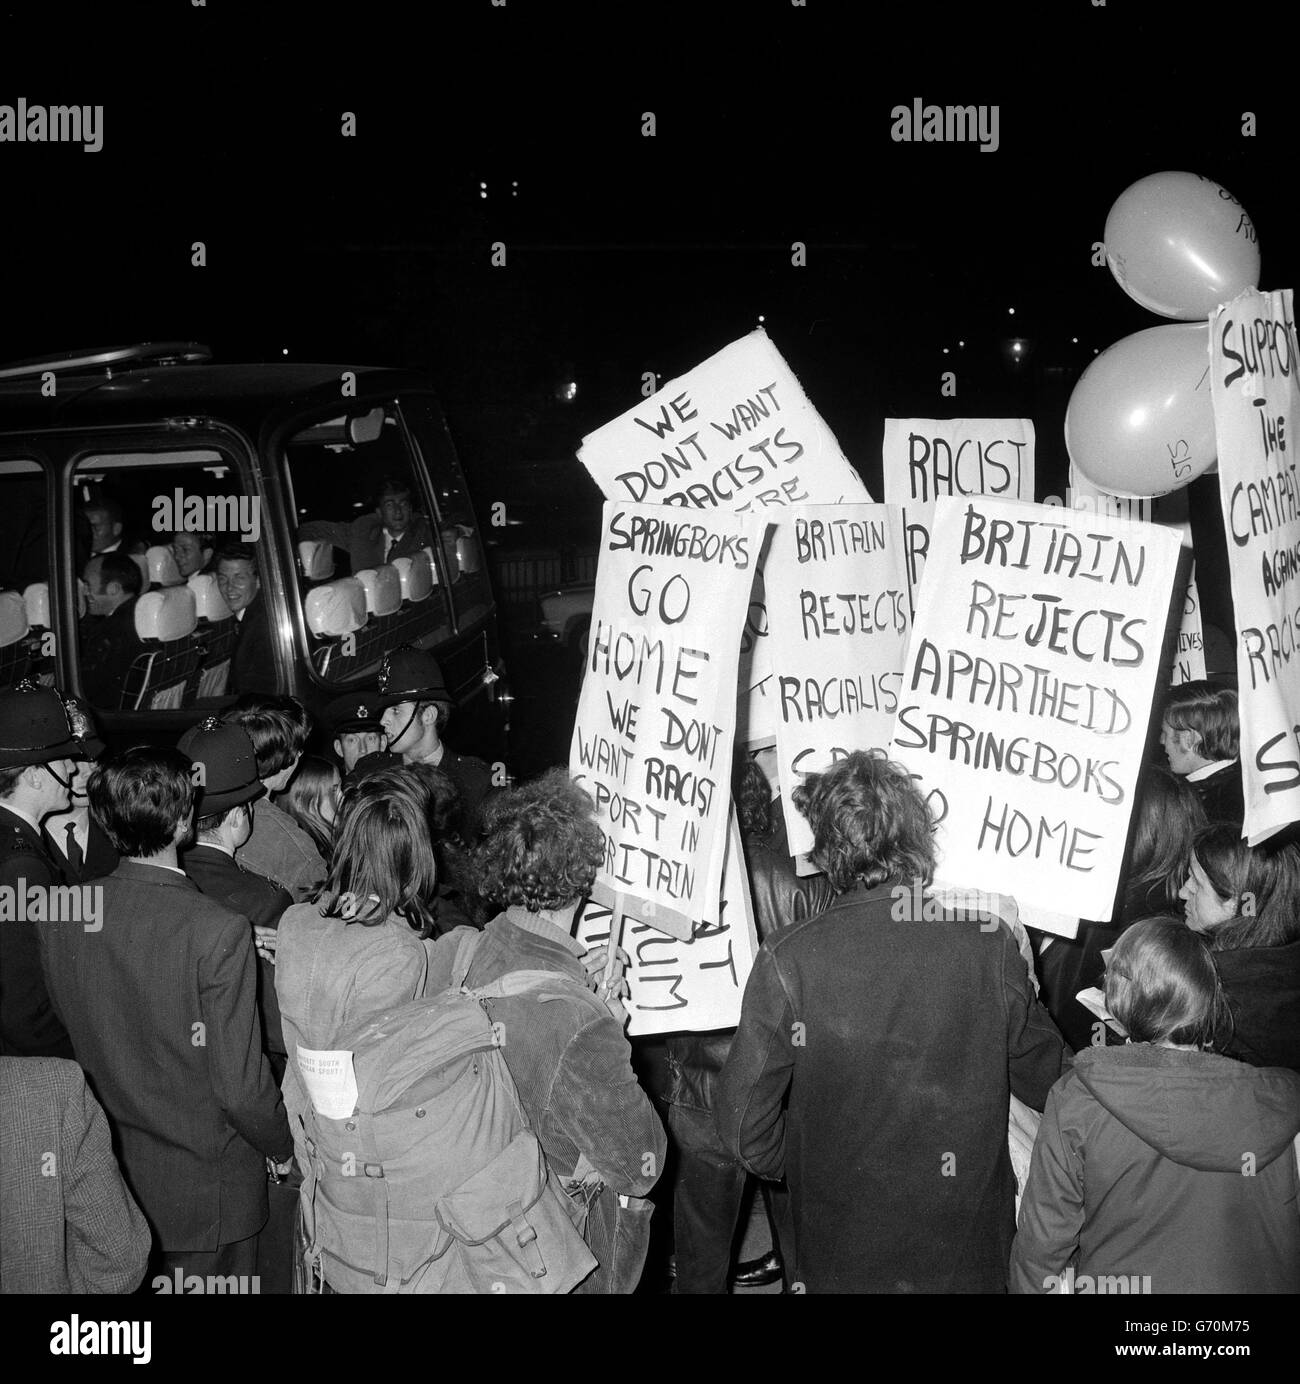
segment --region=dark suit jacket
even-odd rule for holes
[[[136,632],[135,621],[136,598],[132,597],[121,604],[110,614],[101,618],[89,617],[83,626],[81,658],[82,682],[86,697],[94,706],[114,710],[120,709],[126,677],[133,662],[143,651],[143,645]]]
[[[349,522],[311,521],[300,526],[298,540],[324,541],[349,552],[352,573],[372,568],[400,557],[413,556],[425,547],[434,548],[434,541],[427,518],[415,514],[405,533],[395,541],[388,553],[384,554],[384,524],[377,513],[371,512]]]
[[[0,922],[0,1053],[21,1056],[73,1057],[72,1043],[51,1002],[43,970],[36,923],[14,920]],[[16,890],[47,887],[61,882],[61,875],[42,835],[24,820],[0,805],[0,884]]]
[[[89,817],[88,841],[80,870],[75,870],[65,852],[66,842],[65,826],[72,819],[65,815],[46,818],[42,823],[50,856],[66,884],[77,884],[106,876],[112,873],[120,862],[120,857],[92,813]]]
[[[241,694],[251,692],[273,694],[277,691],[273,644],[268,611],[264,592],[259,591],[238,623],[238,636],[232,659],[228,692]]]
[[[0,1282],[5,1293],[129,1293],[137,1287],[145,1271],[151,1240],[147,1222],[127,1189],[113,1154],[108,1123],[76,1063],[60,1059],[0,1057],[0,1106],[5,1114],[0,1129],[0,1215],[5,1229],[0,1239]]]
[[[242,915],[253,926],[277,928],[284,911],[294,903],[290,893],[259,874],[246,870],[233,858],[215,847],[198,843],[184,854],[181,863],[186,873],[205,894],[233,912]],[[258,956],[258,997],[265,1051],[283,1056],[285,1051],[278,1001],[276,997],[274,964]]]
[[[724,1146],[760,1177],[788,1177],[798,1256],[791,1275],[811,1292],[1004,1292],[1015,1221],[1015,1186],[1007,1145],[1009,1095],[1039,1110],[1068,1060],[1061,1036],[1033,995],[1026,966],[1007,927],[983,931],[976,921],[895,919],[892,889],[888,885],[845,892],[822,916],[786,928],[763,943],[747,984],[739,1027],[716,1094],[715,1119]]]
[[[52,998],[70,1033],[77,1056],[113,1125],[122,1169],[164,1252],[214,1249],[257,1233],[267,1217],[265,1157],[288,1159],[292,1146],[284,1109],[262,1050],[256,999],[257,975],[249,922],[206,897],[188,877],[165,868],[124,861],[103,884],[102,930],[93,934],[67,925],[38,925]]]

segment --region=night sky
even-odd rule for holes
[[[1293,130],[1265,19],[1240,32],[1211,32],[1184,7],[1074,1],[1050,6],[870,7],[764,0],[745,5],[457,4],[257,7],[174,3],[41,12],[39,32],[5,17],[0,101],[103,103],[104,149],[0,144],[4,289],[0,358],[144,339],[204,340],[222,361],[285,359],[414,365],[432,372],[477,500],[515,501],[526,520],[518,538],[594,542],[598,495],[573,455],[582,435],[639,401],[642,372],[678,373],[763,322],[877,496],[884,416],[1028,416],[1037,422],[1039,494],[1064,491],[1062,422],[1071,387],[1097,348],[1163,320],[1137,306],[1090,257],[1114,198],[1137,177],[1171,167],[1218,179],[1244,204],[1260,233],[1265,289],[1296,282]],[[1000,148],[892,142],[890,108],[918,97],[927,102],[999,104]],[[957,398],[939,397],[942,370],[957,371]],[[207,267],[190,267],[192,241],[205,241]],[[491,242],[506,243],[507,267],[490,266]],[[807,244],[807,268],[791,267],[793,241]],[[1024,364],[1009,359],[1011,337],[1027,344]],[[1255,112],[1258,134],[1242,137],[1244,111]],[[655,113],[656,136],[642,137],[643,113]],[[341,135],[346,111],[356,114],[356,137]]]

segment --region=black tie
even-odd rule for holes
[[[67,858],[74,874],[80,876],[84,863],[84,854],[76,836],[76,827],[74,823],[68,823],[65,829],[67,838]]]

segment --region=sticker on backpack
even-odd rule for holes
[[[357,1105],[358,1089],[351,1050],[308,1050],[299,1045],[296,1050],[299,1071],[316,1113],[329,1119],[344,1119],[353,1113]]]

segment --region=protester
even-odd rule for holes
[[[464,807],[467,833],[475,835],[480,807],[492,784],[490,768],[482,760],[456,753],[442,738],[453,705],[437,660],[425,651],[404,647],[385,658],[379,677],[379,694],[373,705],[379,708],[390,751],[400,755],[404,764],[424,763],[442,769],[458,787]]]
[[[669,1128],[677,1153],[673,1192],[676,1294],[725,1293],[731,1276],[732,1248],[748,1175],[742,1163],[721,1144],[714,1118],[718,1079],[732,1045],[735,1029],[715,1033],[674,1035],[667,1040],[671,1075]],[[835,898],[825,875],[797,876],[790,856],[783,814],[760,763],[742,752],[735,756],[732,788],[745,851],[757,931],[760,941],[822,912]],[[774,1247],[763,1259],[736,1266],[737,1286],[761,1286],[782,1277],[783,1260],[777,1241],[792,1255],[792,1227],[778,1234],[776,1221],[789,1222],[786,1190],[766,1183],[778,1205],[767,1202]]]
[[[288,785],[277,793],[273,800],[274,805],[287,813],[311,840],[323,861],[328,862],[342,797],[342,783],[338,765],[319,755],[304,755]]]
[[[931,814],[906,770],[876,752],[858,751],[807,781],[793,798],[814,831],[813,860],[825,871],[838,899],[820,916],[787,928],[762,944],[746,988],[740,1024],[721,1078],[715,1118],[724,1144],[760,1177],[787,1177],[792,1204],[797,1258],[790,1274],[807,1292],[1004,1292],[1014,1221],[1014,1183],[1007,1142],[1010,1093],[1038,1111],[1069,1058],[1059,1034],[1033,995],[1026,966],[1009,928],[916,912],[911,901],[932,880],[935,855]]]
[[[1171,689],[1166,698],[1160,741],[1175,775],[1187,778],[1201,798],[1208,823],[1223,821],[1236,825],[1239,831],[1244,820],[1244,798],[1239,750],[1238,694],[1232,687],[1217,687],[1206,681],[1187,682]]]
[[[295,904],[282,916],[278,932],[275,979],[289,1063],[282,1088],[301,1163],[306,1166],[301,1119],[308,1097],[295,1056],[298,1048],[321,1052],[337,1047],[339,1037],[367,1016],[422,996],[429,978],[430,952],[421,939],[434,935],[437,903],[437,867],[428,827],[430,808],[427,784],[407,769],[393,772],[381,792],[349,793],[343,803],[327,880],[319,902]],[[430,991],[444,988],[450,977],[452,961],[448,958]]]
[[[86,565],[86,579],[89,589],[89,610],[81,629],[82,681],[88,698],[93,705],[115,711],[122,706],[129,671],[144,649],[135,625],[136,602],[143,588],[144,580],[140,567],[129,555],[115,551],[92,557]]]
[[[629,1293],[636,1287],[645,1259],[651,1207],[643,1201],[662,1172],[667,1143],[662,1124],[632,1071],[620,1004],[611,998],[611,1013],[597,1013],[572,990],[585,987],[584,947],[572,937],[577,907],[590,892],[603,854],[603,835],[595,820],[593,800],[561,769],[550,770],[526,785],[493,795],[484,813],[485,839],[475,853],[485,896],[505,910],[487,924],[464,981],[472,989],[484,987],[512,972],[545,970],[571,982],[544,1003],[531,994],[494,999],[488,1011],[510,1036],[502,1050],[530,1123],[554,1172],[570,1187],[581,1184],[588,1209],[586,1237],[599,1267],[576,1291],[583,1293]]]
[[[258,1004],[264,1048],[278,1081],[284,1075],[285,1051],[275,987],[274,960],[278,922],[294,901],[286,890],[241,864],[236,858],[251,837],[255,815],[265,809],[266,803],[254,804],[264,795],[252,742],[241,727],[209,718],[182,736],[178,748],[204,770],[202,782],[196,789],[195,841],[181,856],[182,869],[204,894],[248,921],[259,957]]]
[[[1231,1010],[1231,1036],[1224,1041],[1222,1051],[1252,1065],[1287,1067],[1300,1071],[1300,848],[1290,845],[1248,847],[1241,839],[1236,826],[1210,826],[1195,837],[1189,872],[1180,896],[1186,903],[1186,926],[1206,937]]]
[[[314,896],[326,876],[326,863],[313,838],[269,796],[260,803],[254,817],[252,834],[242,848],[240,863],[287,890],[297,903]],[[223,719],[242,728],[252,741],[262,784],[268,794],[279,794],[292,782],[311,730],[311,718],[301,704],[292,697],[257,695],[243,697]]]
[[[116,1294],[133,1292],[145,1272],[151,1241],[148,1224],[124,1182],[113,1153],[108,1121],[75,1062],[51,1058],[0,1057],[0,1107],[4,1112],[4,1135],[0,1142],[0,1216],[6,1231],[0,1238],[0,1293]]]
[[[39,826],[43,815],[69,807],[76,757],[83,752],[58,691],[24,681],[11,691],[0,693],[0,887],[12,895],[50,889],[61,881],[61,871]],[[35,922],[24,913],[0,924],[0,1053],[21,1056],[73,1057],[72,1043],[50,1000]]]
[[[1118,940],[1107,964],[1106,1005],[1129,1034],[1129,1047],[1088,1049],[1051,1091],[1035,1148],[1012,1256],[1012,1291],[1024,1293],[1094,1291],[1098,1275],[1128,1294],[1300,1292],[1300,1223],[1294,1138],[1300,1130],[1300,1076],[1278,1069],[1251,1067],[1210,1052],[1227,1017],[1225,998],[1206,941],[1171,918],[1139,921]]]
[[[269,613],[261,587],[256,544],[236,542],[225,546],[217,553],[215,567],[218,589],[240,626],[231,663],[228,691],[238,693],[276,693],[275,658],[275,642],[272,636]]]
[[[436,931],[440,934],[465,924],[478,929],[486,923],[488,914],[470,844],[466,841],[464,805],[457,785],[443,770],[427,764],[411,764],[405,768],[422,780],[428,793],[430,838],[434,847],[438,870],[438,916]],[[372,774],[368,777],[382,780],[382,774]]]
[[[1127,854],[1121,870],[1120,890],[1111,922],[1081,921],[1077,938],[1052,937],[1049,945],[1040,951],[1038,965],[1043,1002],[1074,1051],[1104,1039],[1104,1024],[1075,998],[1080,991],[1099,986],[1104,968],[1102,955],[1134,921],[1157,914],[1176,912],[1190,863],[1193,838],[1205,824],[1204,809],[1193,785],[1163,767],[1151,765],[1144,770],[1135,804]]]
[[[52,998],[71,1036],[75,1052],[113,1126],[123,1172],[154,1233],[157,1271],[208,1275],[253,1274],[258,1233],[268,1217],[266,1160],[287,1171],[292,1146],[282,1104],[262,1049],[257,1009],[253,938],[247,920],[206,898],[178,866],[177,851],[192,832],[194,793],[191,760],[177,750],[139,746],[98,765],[89,784],[90,806],[124,859],[102,884],[103,916],[98,931],[56,924],[39,925]]]

